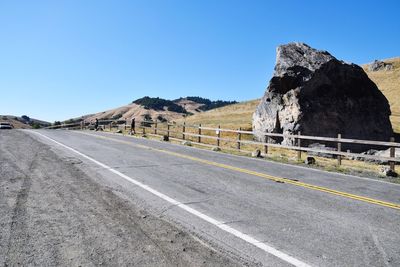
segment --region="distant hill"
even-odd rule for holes
[[[50,125],[50,123],[48,122],[32,118],[29,117],[25,115],[20,117],[11,115],[0,115],[0,122],[3,121],[11,123],[13,125],[15,129],[26,129],[37,128],[46,127]]]
[[[237,101],[221,101],[223,100],[212,101],[208,99],[200,97],[188,97],[184,98],[180,98],[173,101],[178,103],[181,101],[191,101],[200,104],[197,111],[199,112],[202,111],[207,111],[213,109],[222,107],[238,103]]]
[[[184,117],[200,113],[220,107],[238,103],[235,101],[224,101],[220,100],[214,101],[205,98],[189,96],[173,100],[169,100],[156,97],[150,97],[146,96],[136,100],[134,100],[131,104],[105,111],[93,114],[83,116],[80,118],[71,119],[65,122],[79,121],[83,119],[87,121],[94,121],[96,118],[100,120],[113,119],[125,119],[129,120],[134,117],[139,119],[143,118],[162,121],[174,121]]]
[[[176,103],[173,101],[160,98],[152,98],[147,96],[142,98],[141,98],[134,101],[131,103],[137,104],[148,110],[152,109],[156,111],[165,111],[165,110],[178,113],[188,113],[184,106],[180,105],[178,100]]]

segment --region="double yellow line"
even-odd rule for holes
[[[80,132],[79,133],[98,138],[109,140],[120,143],[125,144],[136,147],[150,150],[159,152],[173,156],[190,160],[208,165],[214,166],[247,174],[252,175],[270,180],[277,182],[290,184],[314,190],[331,194],[364,202],[395,209],[400,210],[400,204],[397,204],[366,197],[352,194],[327,188],[314,185],[293,180],[286,178],[278,177],[233,166],[215,162],[186,155],[166,150],[160,149],[138,144],[134,144],[130,142],[108,137]]]

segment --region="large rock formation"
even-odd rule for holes
[[[277,54],[275,72],[263,97],[253,116],[253,129],[258,139],[262,140],[264,132],[272,132],[294,134],[300,132],[304,135],[331,137],[336,137],[339,132],[346,138],[378,140],[388,140],[393,132],[389,117],[391,113],[388,101],[378,88],[368,77],[362,68],[354,64],[349,64],[338,60],[327,52],[314,49],[303,43],[292,43],[277,47]],[[293,140],[284,139],[283,144],[292,144]]]
[[[393,64],[384,62],[383,61],[375,60],[374,62],[369,65],[369,71],[377,71],[384,70],[388,71],[393,69]]]

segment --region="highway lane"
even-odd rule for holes
[[[39,131],[39,133],[78,151],[174,199],[191,207],[196,210],[260,241],[295,259],[313,266],[395,266],[400,264],[399,210],[388,207],[286,183],[280,183],[241,171],[248,170],[280,177],[290,178],[305,183],[324,187],[395,204],[400,204],[400,187],[396,185],[370,180],[306,169],[280,164],[217,153],[143,139],[96,133],[96,136],[68,131]],[[180,224],[202,238],[221,247],[228,253],[239,254],[245,258],[259,262],[267,266],[288,265],[284,258],[274,256],[186,212],[173,206],[143,190],[123,181],[118,177],[84,158],[86,171],[95,171],[104,176],[107,185],[123,191],[124,198],[132,198],[133,194],[147,204],[152,211]],[[71,154],[71,151],[43,137],[32,134],[61,153]],[[204,160],[242,169],[238,170],[209,164],[194,159]]]
[[[226,255],[213,247],[205,246],[203,241],[178,227],[159,216],[152,215],[139,199],[131,199],[138,194],[130,192],[130,199],[124,198],[112,179],[113,187],[107,185],[101,174],[93,170],[77,157],[56,149],[52,149],[47,145],[34,139],[22,131],[0,131],[0,266],[173,266],[241,266],[247,263],[234,255]]]

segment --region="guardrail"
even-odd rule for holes
[[[329,154],[335,156],[339,166],[344,157],[357,159],[361,158],[389,162],[390,169],[394,171],[396,163],[400,162],[400,159],[395,157],[395,148],[400,148],[400,143],[395,142],[394,137],[387,141],[381,141],[365,140],[342,138],[340,133],[336,138],[330,137],[310,136],[298,134],[293,135],[276,133],[264,133],[264,141],[255,141],[253,131],[245,131],[240,128],[236,130],[230,129],[225,129],[218,126],[217,128],[198,125],[189,125],[184,122],[182,124],[166,122],[150,121],[143,120],[139,121],[135,121],[133,130],[131,124],[124,120],[98,120],[98,127],[111,130],[115,128],[120,129],[129,130],[135,132],[138,128],[142,134],[147,134],[160,136],[164,135],[169,139],[174,140],[187,140],[188,137],[192,138],[191,143],[221,148],[221,141],[228,142],[237,144],[235,150],[241,151],[244,144],[250,145],[254,145],[263,147],[263,154],[267,155],[270,147],[276,148],[280,148],[297,151],[297,157],[300,161],[302,152],[311,152],[325,154]],[[388,157],[355,153],[348,151],[342,151],[342,143],[375,146],[390,147],[390,156]],[[321,141],[335,143],[335,150],[321,149],[301,146],[301,140]],[[49,127],[46,129],[83,129],[94,128],[94,123],[82,122],[58,125]],[[285,145],[271,142],[271,137],[290,138],[295,145]],[[237,137],[234,139],[222,137],[222,133],[226,133]],[[204,131],[215,132],[215,135],[210,135],[204,134]],[[205,143],[204,139],[213,140]],[[192,132],[187,130],[192,128]],[[175,134],[174,138],[171,134]]]

